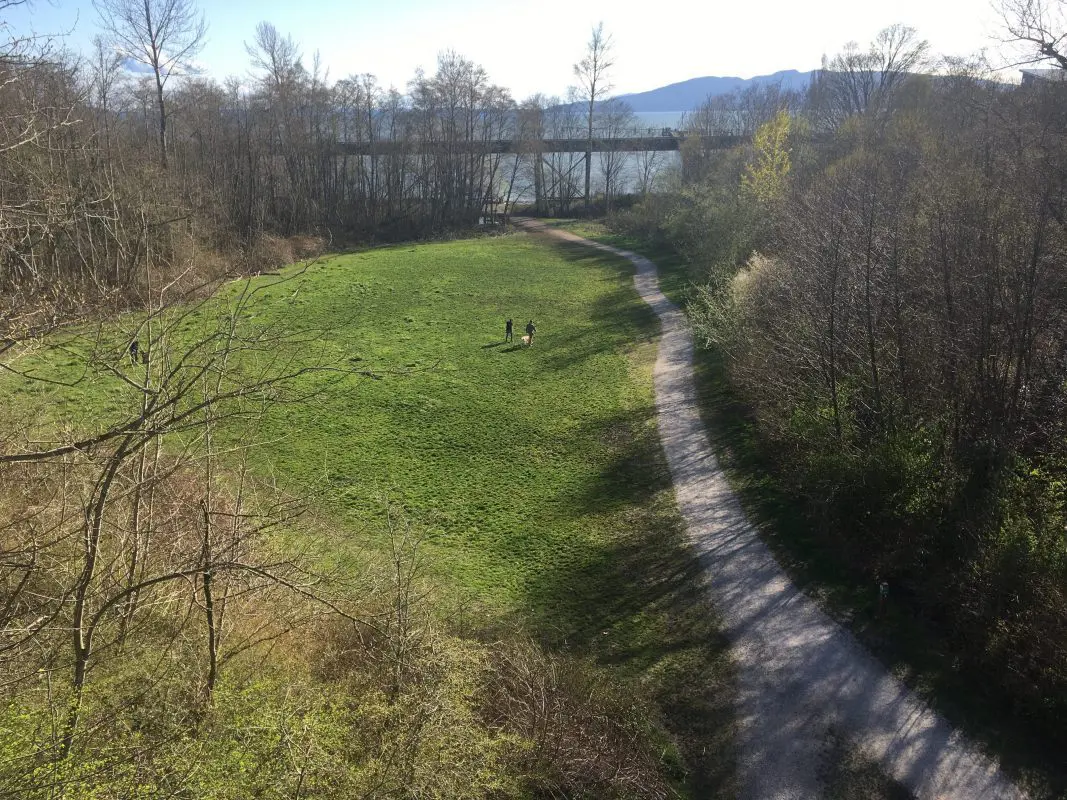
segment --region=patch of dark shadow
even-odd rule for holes
[[[831,731],[829,739],[830,745],[820,770],[820,779],[824,787],[822,796],[828,800],[914,800],[914,796],[902,785],[885,774],[876,762],[851,745],[839,732]]]
[[[571,553],[570,568],[553,567],[530,577],[525,614],[548,647],[588,655],[648,688],[680,750],[692,796],[734,796],[736,764],[734,716],[735,676],[727,643],[709,599],[702,566],[687,545],[682,521],[675,504],[669,473],[653,428],[643,424],[655,410],[645,407],[596,426],[585,434],[611,438],[616,443],[614,457],[578,497],[568,498],[561,506],[575,509],[575,515],[620,512],[624,522],[608,541],[589,541]]]
[[[654,426],[647,424],[654,419],[655,410],[651,405],[633,410],[610,419],[580,425],[573,435],[592,437],[611,446],[611,458],[599,468],[596,480],[581,489],[577,496],[567,498],[566,507],[575,509],[579,515],[601,513],[612,510],[640,507],[651,501],[661,492],[672,488],[671,479]]]
[[[494,342],[488,344],[482,345],[482,349],[487,349],[494,348],[502,346],[506,342]]]
[[[549,647],[591,656],[647,687],[663,716],[663,722],[675,740],[684,763],[692,796],[733,796],[736,766],[734,704],[736,679],[726,639],[720,631],[718,616],[709,602],[701,565],[685,546],[682,527],[670,491],[661,491],[658,497],[632,509],[625,526],[612,541],[590,546],[574,571],[547,570],[535,577],[529,589],[535,624]]]
[[[600,435],[601,441],[609,447],[616,448],[622,448],[628,446],[633,440],[633,436],[630,425],[620,422],[612,424],[605,425]]]

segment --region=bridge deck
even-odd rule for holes
[[[589,145],[586,138],[565,138],[563,139],[521,140],[506,139],[450,143],[432,143],[397,141],[353,142],[339,142],[337,146],[340,153],[351,155],[389,155],[409,152],[414,153],[473,153],[477,154],[540,153],[584,153]],[[671,151],[677,150],[686,137],[674,136],[593,138],[591,148],[592,152],[626,152]],[[742,143],[743,136],[712,136],[702,138],[704,147],[710,149],[727,149]]]

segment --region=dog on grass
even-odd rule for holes
[[[531,342],[531,337],[528,335],[523,335],[521,338],[522,344],[526,346],[529,346]]]

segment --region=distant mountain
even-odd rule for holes
[[[618,99],[625,101],[637,112],[682,112],[694,110],[709,96],[726,94],[737,89],[746,89],[755,85],[780,83],[784,89],[805,89],[809,84],[813,73],[788,70],[746,79],[735,77],[718,77],[710,76],[691,79],[644,92],[620,95]]]

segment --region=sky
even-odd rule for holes
[[[882,28],[897,22],[915,27],[938,54],[967,55],[985,49],[994,57],[999,51],[1000,22],[992,0],[747,0],[674,0],[661,4],[642,0],[264,0],[198,0],[209,25],[208,42],[198,58],[204,72],[220,80],[233,74],[247,81],[250,74],[244,43],[251,41],[257,22],[268,21],[299,44],[309,67],[316,49],[332,80],[358,73],[374,73],[382,85],[404,89],[418,67],[432,73],[439,53],[451,49],[485,68],[493,82],[507,88],[520,100],[536,92],[562,96],[573,82],[572,65],[581,58],[593,26],[602,21],[613,42],[614,64],[610,74],[615,94],[638,92],[691,78],[711,75],[749,77],[787,69],[817,69],[823,54],[833,55],[849,40],[866,43]],[[4,22],[17,34],[62,35],[69,49],[86,52],[99,24],[91,0],[32,0],[30,5],[0,12]]]

